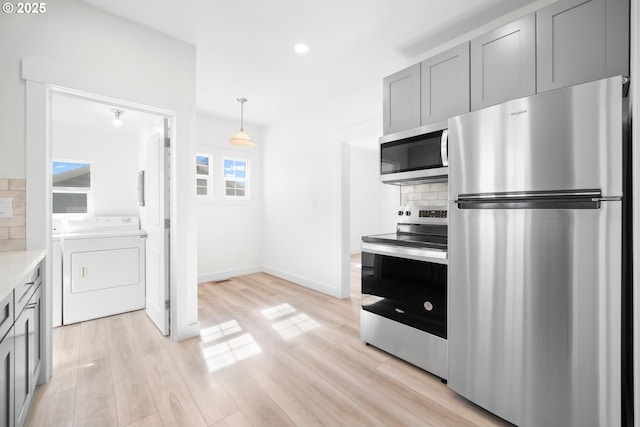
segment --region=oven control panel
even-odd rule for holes
[[[397,215],[398,223],[446,223],[448,215],[448,211],[445,209],[437,209],[425,207],[405,206],[401,206],[397,208]]]

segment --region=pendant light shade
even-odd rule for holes
[[[243,103],[249,101],[245,98],[237,98],[237,100],[241,105],[241,127],[239,131],[230,139],[229,143],[233,145],[241,146],[246,147],[252,147],[256,145],[244,130],[243,127]]]

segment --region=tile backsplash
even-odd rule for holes
[[[8,198],[12,199],[12,213],[14,215],[10,218],[0,218],[0,252],[20,250],[25,250],[26,246],[26,179],[0,178],[0,198]]]
[[[401,187],[401,205],[406,206],[416,206],[420,207],[431,206],[438,206],[442,208],[447,208],[448,190],[448,183],[444,182],[442,183],[423,184],[411,185],[406,185]]]

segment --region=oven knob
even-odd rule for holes
[[[398,215],[401,216],[405,213],[401,210],[399,212],[398,210]]]
[[[431,302],[427,301],[424,304],[424,308],[428,311],[432,311],[433,309],[433,304]]]
[[[411,216],[411,211],[406,211],[405,214],[407,216]]]

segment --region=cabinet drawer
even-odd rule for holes
[[[13,324],[14,320],[14,292],[12,291],[5,299],[0,302],[0,339],[2,339],[10,329]]]
[[[14,294],[14,320],[18,317],[41,282],[42,281],[41,270],[41,264],[39,264],[25,279],[22,284],[15,287]]]

